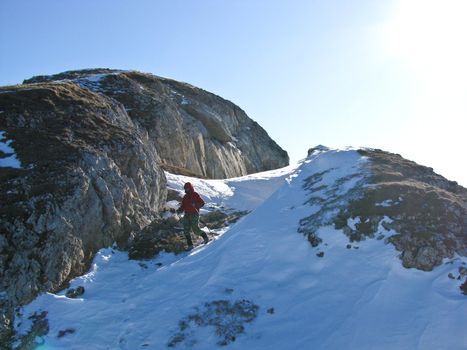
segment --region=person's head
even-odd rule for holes
[[[184,188],[185,192],[188,193],[193,192],[194,190],[192,184],[190,182],[186,182],[188,183],[185,183]]]

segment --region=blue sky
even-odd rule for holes
[[[463,0],[381,0],[329,1],[295,0],[284,1],[270,0],[142,0],[134,1],[110,0],[52,1],[0,0],[0,85],[16,84],[34,75],[55,73],[72,69],[102,67],[138,70],[187,82],[217,94],[236,103],[267,130],[271,137],[289,152],[292,161],[303,158],[308,148],[321,143],[331,147],[364,146],[386,149],[433,168],[444,176],[467,186],[466,140],[467,124],[467,20],[467,2]]]

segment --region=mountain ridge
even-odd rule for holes
[[[275,346],[305,349],[311,347],[341,348],[347,344],[360,348],[382,345],[351,323],[353,315],[383,340],[383,348],[429,346],[456,348],[467,344],[460,329],[467,284],[467,190],[427,168],[392,153],[370,148],[337,150],[319,146],[308,150],[308,157],[295,166],[248,175],[244,174],[288,165],[288,156],[261,127],[230,101],[185,83],[133,71],[90,69],[32,78],[23,85],[0,88],[0,320],[0,343],[19,349],[34,347],[40,339],[52,347],[77,349],[85,343],[88,348],[191,347],[269,348]],[[162,252],[165,242],[153,247],[154,239],[176,238],[177,251],[184,250],[184,240],[169,222],[177,222],[171,213],[186,181],[194,182],[208,203],[204,212],[220,219],[210,236],[215,242],[180,256]],[[127,254],[138,237],[149,238],[137,241],[145,259],[129,263]],[[340,312],[332,308],[347,297],[339,283],[349,290],[352,302]],[[387,300],[393,294],[401,297],[400,306],[388,311]],[[99,270],[108,266],[103,279],[114,291],[99,283]],[[405,313],[401,329],[396,316],[406,308],[417,317]],[[163,328],[155,330],[144,326],[164,319]],[[457,339],[447,339],[442,332],[450,329],[455,331]],[[387,333],[373,325],[390,320]],[[435,310],[444,316],[437,324],[426,320],[436,316]],[[116,329],[108,315],[120,318],[124,314]],[[309,322],[320,331],[301,326],[297,321]],[[89,328],[80,321],[84,314],[89,320]],[[235,226],[227,227],[251,210]],[[283,328],[297,337],[283,336]],[[400,293],[397,283],[407,284]],[[135,309],[138,318],[129,322]],[[426,302],[432,309],[420,310]],[[389,316],[374,317],[380,311]],[[283,310],[292,310],[290,318]],[[416,297],[415,308],[409,306]]]
[[[37,84],[58,81],[71,81],[92,91],[111,97],[124,105],[130,117],[147,129],[155,143],[161,159],[161,164],[171,170],[179,169],[193,176],[212,178],[221,178],[239,176],[280,167],[287,165],[289,160],[287,153],[278,146],[257,123],[250,119],[242,109],[226,99],[189,84],[141,72],[106,69],[88,69],[84,70],[69,71],[50,76],[39,76],[23,81],[27,84]],[[173,139],[168,144],[167,138]]]
[[[99,252],[90,273],[71,282],[73,288],[83,284],[87,291],[79,300],[71,301],[64,296],[65,292],[43,295],[25,309],[24,317],[47,310],[50,323],[49,334],[40,335],[46,346],[71,349],[86,345],[98,349],[109,347],[138,348],[178,348],[213,349],[226,345],[230,349],[304,349],[315,348],[340,349],[344,347],[354,349],[463,349],[467,344],[467,339],[463,327],[467,305],[459,287],[463,280],[452,279],[449,275],[463,276],[467,260],[465,256],[454,255],[428,271],[404,267],[390,238],[401,233],[385,225],[393,220],[386,216],[379,222],[377,235],[352,242],[344,229],[326,223],[314,232],[322,241],[314,247],[297,231],[301,220],[320,209],[309,201],[308,179],[322,177],[318,185],[333,189],[340,195],[352,194],[354,187],[361,185],[362,171],[370,161],[356,150],[314,152],[296,168],[291,167],[287,172],[271,174],[271,178],[281,177],[274,192],[252,207],[253,211],[208,245],[179,256],[163,253],[152,259],[139,262],[129,261],[125,252],[108,249]],[[208,210],[230,203],[241,203],[233,198],[238,195],[246,200],[245,190],[252,186],[260,187],[262,174],[235,181],[190,179],[207,201]],[[181,191],[185,177],[169,177],[169,188]],[[56,336],[64,328],[74,332],[60,338]],[[359,220],[347,219],[350,228],[357,228]]]

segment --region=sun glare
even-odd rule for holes
[[[388,43],[391,51],[395,54],[404,59],[415,68],[425,73],[440,74],[445,70],[450,71],[458,70],[466,73],[467,45],[467,0],[445,0],[441,1],[425,0],[402,0],[399,4],[396,14],[388,26]]]
[[[401,0],[393,17],[389,22],[385,30],[386,42],[390,55],[397,58],[417,80],[419,89],[415,108],[416,114],[422,115],[424,119],[431,119],[448,118],[464,123],[467,115],[467,0]]]
[[[454,174],[459,173],[459,167],[466,167],[463,162],[453,159],[448,159],[450,152],[445,149],[467,149],[467,142],[464,137],[467,129],[467,0],[399,0],[395,13],[385,27],[384,44],[390,57],[403,67],[414,84],[414,89],[411,93],[411,108],[406,111],[407,117],[404,134],[401,138],[402,147],[408,149],[416,147],[424,161],[429,162],[436,157],[436,152],[445,152],[438,155],[442,161],[438,164],[434,164],[436,168],[443,169]]]

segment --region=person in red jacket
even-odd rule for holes
[[[199,228],[199,212],[200,208],[204,206],[205,203],[198,193],[194,191],[194,189],[191,183],[187,182],[184,186],[185,194],[182,201],[181,205],[177,211],[178,213],[184,212],[185,214],[183,220],[184,232],[187,242],[189,250],[193,247],[193,243],[191,237],[191,231],[200,236],[204,239],[205,244],[209,242],[209,238],[208,238],[206,233]]]

